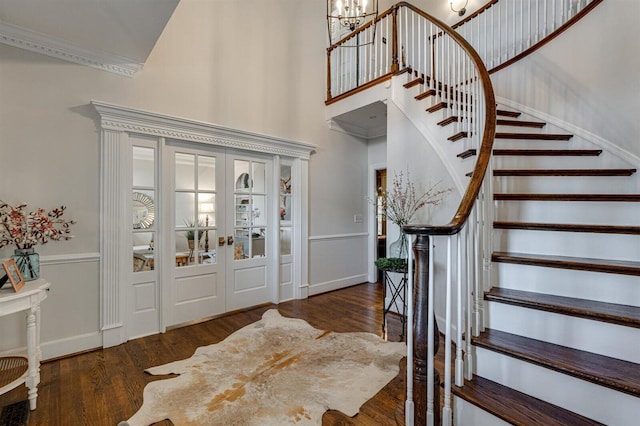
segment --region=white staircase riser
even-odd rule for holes
[[[581,201],[496,201],[495,220],[504,221],[587,224],[602,225],[617,225],[640,226],[640,202],[603,202]]]
[[[500,176],[494,178],[494,192],[499,193],[569,193],[573,194],[592,193],[600,194],[623,193],[637,193],[638,191],[636,180],[629,177],[614,176],[610,177],[576,176]]]
[[[492,283],[497,287],[513,289],[567,297],[571,297],[624,305],[640,306],[640,278],[636,276],[542,267],[495,262],[492,266]]]
[[[512,230],[494,229],[494,250],[503,252],[524,253],[602,259],[633,261],[640,261],[640,235],[610,234],[571,232],[526,230]]]
[[[608,323],[517,306],[499,302],[485,301],[485,326],[489,328],[581,350],[636,363],[640,363],[640,353],[638,345],[630,342],[640,342],[640,329]]]
[[[639,399],[630,395],[588,382],[504,355],[481,348],[476,348],[477,369],[476,374],[486,378],[579,414],[611,426],[628,426],[632,423],[631,419],[637,418]]]
[[[509,426],[510,424],[472,404],[460,398],[454,396],[454,424],[457,426]]]

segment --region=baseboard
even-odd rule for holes
[[[93,332],[85,334],[57,340],[48,342],[41,343],[42,357],[43,361],[58,358],[92,350],[102,347],[102,337],[100,332]],[[24,355],[27,351],[26,347],[21,347],[0,353],[0,356],[13,356]]]
[[[368,282],[367,274],[354,275],[356,276],[342,278],[321,283],[313,284],[309,285],[308,295],[311,296],[348,287],[365,282]]]

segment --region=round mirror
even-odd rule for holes
[[[133,192],[132,213],[133,211],[133,229],[145,229],[151,227],[154,221],[155,215],[155,208],[153,199],[147,195],[139,192]]]

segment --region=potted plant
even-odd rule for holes
[[[193,250],[195,246],[194,242],[195,238],[195,234],[196,230],[194,229],[190,229],[185,232],[185,235],[188,241],[189,249]],[[204,225],[202,221],[194,222],[196,221],[185,221],[185,226],[189,228],[196,228],[194,227],[202,228]],[[203,229],[198,229],[198,241],[203,237],[204,231]]]

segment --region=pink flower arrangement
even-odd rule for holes
[[[48,212],[41,208],[30,212],[25,212],[26,205],[24,203],[14,207],[0,200],[0,248],[10,245],[15,245],[17,249],[29,249],[38,244],[44,244],[51,240],[68,240],[73,237],[70,233],[70,225],[77,223],[72,220],[65,220],[61,218],[66,208],[65,206],[55,208]]]
[[[390,221],[401,227],[411,222],[418,211],[426,205],[431,205],[435,206],[440,204],[446,194],[451,191],[451,188],[437,190],[438,183],[434,185],[421,195],[417,197],[414,183],[410,179],[409,172],[406,173],[406,180],[402,170],[399,174],[394,172],[394,177],[390,190],[383,191],[380,188],[379,195],[382,201],[381,211],[384,216]]]

